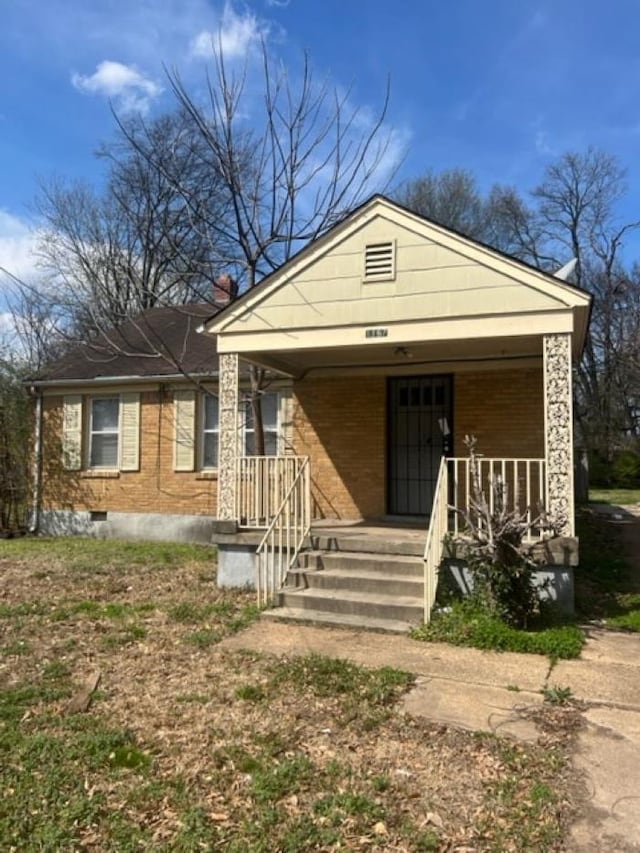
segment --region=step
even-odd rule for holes
[[[298,609],[308,609],[335,613],[366,616],[376,619],[390,619],[411,622],[417,624],[423,616],[423,602],[421,598],[410,596],[386,596],[375,593],[329,589],[293,589],[285,588],[279,592],[279,606]]]
[[[340,568],[301,572],[303,576],[295,586],[300,587],[304,586],[309,589],[336,589],[366,592],[383,596],[392,596],[411,597],[419,599],[423,596],[424,584],[423,579],[416,576],[397,573],[385,575],[376,571],[363,571],[340,567]]]
[[[278,621],[291,622],[299,622],[330,627],[406,634],[411,628],[415,627],[416,622],[393,619],[371,618],[367,616],[337,613],[326,611],[314,610],[310,608],[302,609],[290,607],[278,607],[263,611],[260,618]]]
[[[399,539],[387,538],[382,535],[375,535],[340,533],[325,534],[312,532],[310,537],[313,549],[323,551],[358,552],[385,555],[391,554],[423,557],[425,548],[427,533],[425,528],[424,539]]]
[[[350,569],[358,572],[377,573],[390,577],[398,574],[423,579],[424,575],[424,561],[422,556],[355,552],[343,551],[330,551],[326,552],[315,552],[320,555],[315,564],[327,570],[336,568],[343,569]]]

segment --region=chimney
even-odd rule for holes
[[[220,306],[224,306],[236,298],[238,289],[237,283],[228,273],[223,273],[215,280],[213,296],[215,305]]]

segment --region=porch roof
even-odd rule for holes
[[[217,335],[219,353],[236,352],[248,359],[294,375],[315,367],[394,365],[405,356],[415,364],[421,361],[539,357],[541,350],[540,339],[544,334],[571,333],[575,358],[581,352],[588,323],[591,296],[565,282],[429,221],[378,195],[205,325],[205,330]],[[375,253],[382,247],[384,263],[380,274]]]

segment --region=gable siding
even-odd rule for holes
[[[320,328],[350,324],[373,324],[422,318],[447,318],[558,309],[565,307],[559,301],[512,277],[471,260],[463,253],[429,240],[411,230],[380,216],[337,245],[271,294],[251,313],[241,318],[235,327],[235,331],[257,331],[275,328]],[[396,240],[396,272],[394,281],[363,281],[365,245],[383,240]]]

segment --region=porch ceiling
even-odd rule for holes
[[[456,372],[480,367],[497,369],[519,365],[525,366],[541,363],[542,353],[542,337],[537,335],[515,337],[417,342],[399,344],[390,340],[380,343],[299,349],[290,351],[270,352],[251,351],[242,353],[242,358],[292,377],[301,378],[312,372],[315,376],[340,371],[362,373],[377,373]]]

